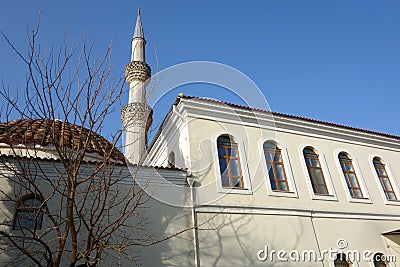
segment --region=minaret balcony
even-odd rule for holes
[[[126,129],[131,126],[139,126],[144,128],[145,126],[147,129],[149,117],[149,114],[151,118],[152,111],[150,107],[146,104],[148,103],[133,102],[135,103],[130,103],[123,107],[121,111],[123,127]]]
[[[126,66],[125,71],[125,78],[128,83],[135,81],[140,81],[144,82],[148,80],[151,76],[151,69],[149,65],[144,62],[140,61],[132,61]]]

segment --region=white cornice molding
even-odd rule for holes
[[[174,112],[169,113],[163,125],[161,131],[156,138],[157,138],[149,151],[146,159],[144,164],[154,164],[158,159],[155,158],[157,155],[160,156],[160,151],[164,150],[167,143],[164,141],[171,140],[172,136],[176,134],[177,132],[182,130],[185,125],[182,117],[185,118],[186,114],[180,115],[181,116],[176,115],[174,110]]]
[[[205,205],[196,207],[196,213],[209,213],[232,214],[240,214],[263,215],[299,216],[301,217],[320,218],[345,219],[379,220],[394,221],[400,221],[400,215],[398,214],[385,213],[361,212],[339,211],[315,210],[309,209],[293,208],[271,207],[263,207],[257,206],[251,207],[247,206],[221,205]]]
[[[303,135],[349,143],[368,146],[396,151],[400,151],[400,142],[394,138],[384,136],[377,134],[362,131],[354,129],[347,129],[339,126],[331,125],[320,122],[309,121],[299,118],[285,117],[284,115],[274,114],[264,112],[247,110],[226,105],[221,103],[207,102],[203,100],[193,99],[182,99],[179,104],[182,110],[185,110],[188,117],[210,120],[217,120],[223,122],[237,124],[250,127],[257,127],[263,129],[272,130]]]

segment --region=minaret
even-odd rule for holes
[[[139,8],[136,24],[132,41],[132,47],[131,62],[125,67],[125,77],[126,81],[129,85],[129,102],[122,110],[122,121],[125,133],[125,156],[130,163],[135,164],[141,164],[145,157],[147,152],[147,132],[152,122],[151,109],[147,104],[146,91],[146,87],[151,76],[151,69],[145,62],[145,47],[146,41],[144,37],[140,15],[140,10]]]

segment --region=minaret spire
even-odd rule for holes
[[[132,41],[132,47],[131,62],[125,67],[125,78],[130,87],[129,92],[129,102],[122,110],[122,121],[125,132],[125,155],[129,162],[135,164],[141,164],[145,157],[147,152],[147,133],[152,121],[151,114],[151,108],[147,105],[146,88],[152,71],[145,61],[145,42],[140,13],[140,9],[138,9],[138,15]]]
[[[144,39],[143,29],[142,26],[140,14],[140,8],[138,8],[138,15],[135,28],[134,34],[133,38],[140,38]]]
[[[134,34],[132,40],[132,52],[131,61],[140,61],[145,62],[145,47],[146,41],[144,37],[144,34],[141,20],[140,11],[140,7],[138,10],[138,14],[134,31]]]

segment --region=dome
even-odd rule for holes
[[[87,137],[90,137],[89,143],[86,147],[85,152],[91,154],[96,154],[103,157],[109,155],[111,159],[119,161],[124,161],[125,159],[124,155],[109,141],[100,135],[94,132],[80,126],[59,120],[31,119],[20,119],[2,123],[0,123],[0,143],[6,144],[12,146],[21,145],[46,148],[47,147],[51,148],[55,146],[65,147],[73,149],[79,149]]]

